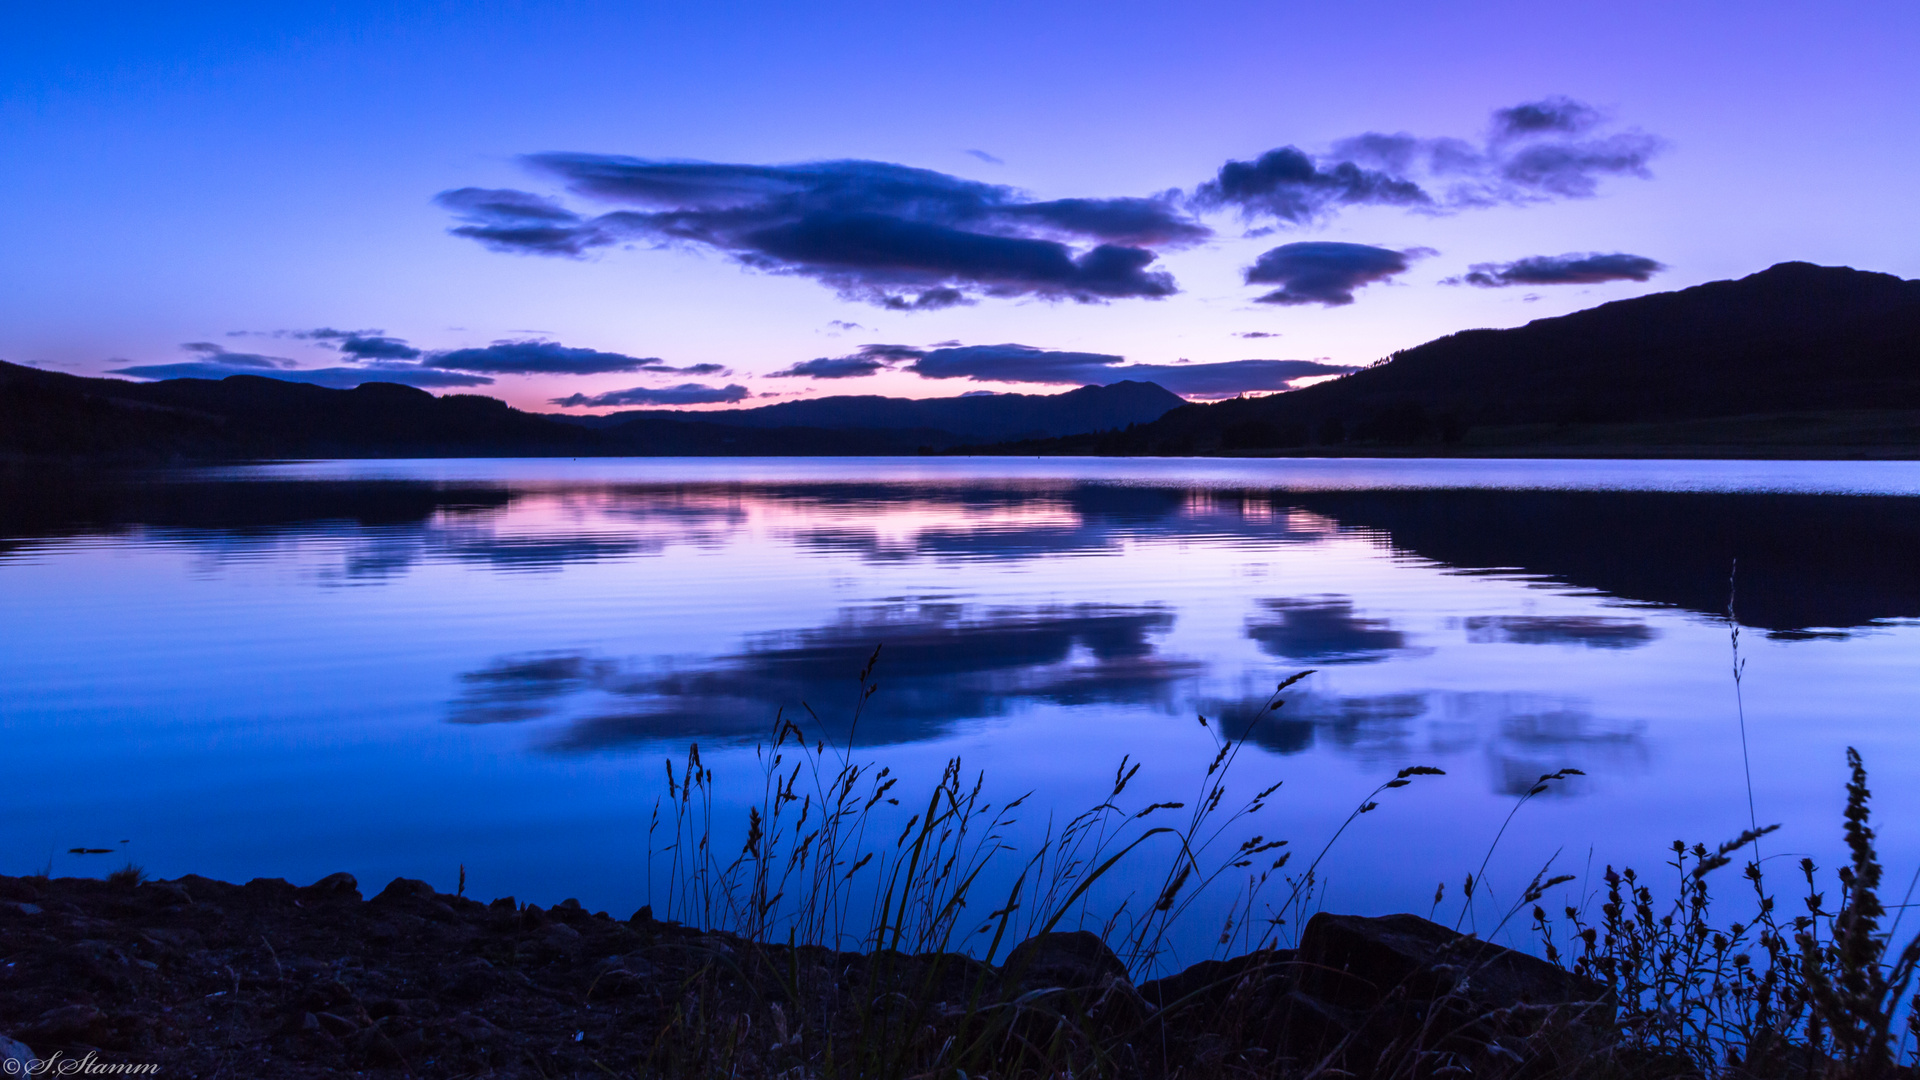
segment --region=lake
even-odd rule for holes
[[[1429,911],[1439,881],[1451,922],[1462,877],[1481,866],[1501,905],[1549,862],[1589,895],[1607,863],[1658,870],[1672,840],[1721,842],[1756,819],[1784,827],[1762,844],[1787,889],[1791,857],[1836,863],[1847,746],[1859,747],[1872,773],[1883,853],[1896,894],[1920,858],[1920,463],[1315,460],[1225,461],[930,458],[339,461],[12,482],[0,491],[0,724],[9,768],[0,792],[0,873],[102,874],[132,860],[154,875],[308,880],[346,869],[370,892],[399,875],[452,891],[463,866],[469,894],[550,904],[568,896],[623,917],[649,899],[648,820],[668,784],[664,762],[698,743],[726,821],[762,791],[756,752],[783,711],[816,738],[892,768],[910,805],[953,756],[1000,802],[1033,791],[1006,842],[1017,848],[1106,797],[1123,754],[1142,766],[1127,799],[1191,799],[1225,734],[1248,740],[1232,769],[1233,798],[1284,780],[1259,821],[1232,828],[1291,840],[1300,869],[1372,788],[1409,764],[1446,770],[1380,796],[1320,863],[1321,905],[1350,912]],[[1582,770],[1524,805],[1489,860],[1494,834],[1541,773]],[[874,693],[853,727],[861,670],[879,645]],[[1261,707],[1279,679],[1310,669],[1277,712]],[[1732,583],[1743,678],[1736,697],[1728,586]],[[1216,922],[1185,936],[1186,960],[1207,952]]]

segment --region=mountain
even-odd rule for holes
[[[638,419],[666,419],[765,429],[798,427],[838,431],[853,430],[946,432],[951,437],[932,440],[942,445],[958,442],[992,442],[1094,433],[1152,421],[1186,402],[1153,382],[1124,381],[1104,386],[1088,386],[1054,395],[994,394],[913,400],[875,396],[837,396],[719,412],[686,412],[674,410],[638,410],[597,417],[564,417],[560,420],[610,430]]]
[[[1153,384],[1125,383],[1048,396],[1006,395],[926,401],[874,398],[823,399],[783,413],[780,406],[742,411],[753,415],[738,423],[727,413],[631,413],[590,422],[515,410],[496,399],[466,393],[441,396],[395,384],[370,382],[346,391],[255,376],[136,383],[118,379],[86,378],[0,362],[0,459],[130,462],[356,457],[854,455],[904,454],[999,438],[1078,434],[1156,417],[1182,400]]]
[[[1536,452],[1542,447],[1591,452],[1762,452],[1793,455],[1818,446],[1870,455],[1920,453],[1920,282],[1846,268],[1786,262],[1749,277],[1621,301],[1511,329],[1465,330],[1401,352],[1368,369],[1299,391],[1181,408],[1119,436],[1010,447],[1021,452],[1088,452],[1157,454],[1267,452],[1338,447],[1341,453],[1450,445],[1465,450]]]

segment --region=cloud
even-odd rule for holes
[[[1249,359],[1245,360],[1179,365],[1130,365],[1113,370],[1113,374],[1136,380],[1153,382],[1174,393],[1185,396],[1210,398],[1229,397],[1243,393],[1287,390],[1298,379],[1344,374],[1360,369],[1356,366],[1305,360]]]
[[[433,371],[416,368],[336,367],[313,369],[283,368],[268,369],[221,360],[139,365],[110,369],[109,373],[156,380],[186,378],[218,380],[237,375],[250,375],[340,389],[349,389],[370,382],[396,383],[423,388],[438,387],[463,387],[492,384],[491,378],[452,372]]]
[[[616,237],[546,198],[514,190],[463,188],[440,193],[434,201],[462,217],[468,223],[449,230],[455,235],[472,238],[492,250],[513,253],[569,256],[578,257],[589,249],[615,242]]]
[[[673,387],[659,388],[637,387],[591,395],[576,393],[567,397],[550,399],[550,403],[564,407],[653,406],[673,406],[738,402],[752,395],[746,387],[734,384],[718,388],[698,383],[685,383]]]
[[[983,162],[994,165],[1004,165],[1006,161],[996,156],[983,150],[975,149],[969,149],[964,152]]]
[[[472,188],[443,192],[436,200],[463,220],[452,231],[496,250],[569,257],[618,243],[635,242],[720,251],[751,269],[809,277],[850,298],[898,310],[935,310],[984,296],[1026,296],[1094,302],[1120,298],[1159,298],[1177,291],[1170,274],[1148,268],[1161,248],[1190,245],[1211,235],[1170,197],[1034,200],[1010,188],[889,163],[849,160],[770,166],[656,160],[575,153],[545,153],[522,158],[531,169],[563,182],[574,195],[622,208],[590,217],[529,192]]]
[[[1258,602],[1266,617],[1247,621],[1246,633],[1263,652],[1295,662],[1321,664],[1377,662],[1406,647],[1404,635],[1385,621],[1356,615],[1350,597],[1330,596],[1309,599],[1265,599]]]
[[[216,343],[206,342],[188,342],[181,345],[182,350],[205,357],[210,361],[239,370],[249,370],[254,374],[263,369],[279,369],[296,367],[298,362],[289,358],[271,356],[253,353],[231,352]]]
[[[892,344],[871,344],[852,355],[808,360],[773,373],[771,377],[806,377],[828,379],[868,376],[882,370],[900,369],[924,378],[1059,385],[1106,385],[1128,380],[1154,382],[1175,393],[1203,397],[1226,397],[1246,392],[1285,390],[1296,379],[1351,372],[1357,368],[1315,361],[1256,359],[1211,363],[1129,364],[1119,355],[1041,349],[1013,343],[995,345],[922,348]]]
[[[460,349],[430,354],[427,364],[436,368],[502,374],[592,374],[645,371],[680,371],[668,366],[657,357],[639,358],[623,354],[566,346],[550,341],[527,340],[523,341],[498,341],[486,347]]]
[[[894,603],[845,609],[828,624],[755,636],[730,653],[667,665],[649,656],[621,660],[574,651],[507,656],[462,676],[463,692],[450,706],[450,722],[472,724],[550,720],[552,749],[578,751],[697,736],[704,742],[745,744],[765,733],[767,717],[798,702],[842,700],[847,671],[856,671],[884,642],[885,707],[865,714],[858,732],[863,744],[920,741],[968,720],[1008,715],[1038,705],[1170,705],[1174,687],[1204,671],[1204,665],[1160,649],[1175,622],[1172,612],[1153,606],[1078,605],[1069,607],[991,608],[955,603]],[[808,734],[844,740],[849,736],[844,712],[822,708],[832,726]]]
[[[1246,218],[1267,215],[1292,224],[1306,224],[1339,206],[1372,204],[1403,206],[1430,206],[1434,199],[1416,183],[1381,170],[1367,170],[1350,161],[1336,161],[1323,166],[1298,148],[1289,146],[1267,152],[1252,162],[1228,161],[1214,179],[1201,183],[1190,200],[1198,209],[1236,208]]]
[[[1411,259],[1431,253],[1429,249],[1395,250],[1345,242],[1316,241],[1285,244],[1263,253],[1244,273],[1247,284],[1277,284],[1282,287],[1258,298],[1258,302],[1283,305],[1319,304],[1325,306],[1351,305],[1355,288],[1386,280],[1409,269]]]
[[[1197,186],[1187,201],[1196,210],[1234,209],[1246,220],[1271,219],[1290,226],[1320,221],[1349,206],[1396,206],[1424,213],[1443,214],[1468,209],[1594,196],[1602,179],[1613,176],[1650,177],[1648,162],[1666,147],[1661,139],[1635,129],[1600,134],[1608,119],[1596,107],[1558,95],[1494,111],[1483,142],[1454,137],[1421,138],[1407,133],[1370,132],[1334,142],[1327,153],[1315,155],[1292,145],[1269,151],[1252,161],[1228,161],[1213,178]]]
[[[1471,265],[1467,274],[1442,280],[1442,284],[1456,285],[1464,284],[1487,288],[1523,285],[1592,284],[1621,280],[1645,282],[1654,274],[1666,269],[1665,265],[1647,257],[1621,253],[1571,253],[1557,256],[1533,256],[1506,263],[1477,263]]]
[[[1630,649],[1649,643],[1658,637],[1658,630],[1638,620],[1592,616],[1516,616],[1475,616],[1467,618],[1464,624],[1469,642],[1477,643],[1564,644],[1604,649]]]
[[[339,350],[357,360],[411,360],[419,358],[423,351],[411,346],[403,340],[391,337],[352,334],[342,336],[338,345]]]
[[[1493,115],[1493,136],[1497,141],[1550,133],[1565,134],[1580,134],[1598,125],[1604,117],[1597,109],[1566,96],[1554,96],[1542,100],[1497,110]]]
[[[914,358],[906,370],[929,379],[965,378],[974,381],[997,381],[1079,385],[1120,380],[1111,375],[1112,366],[1124,363],[1124,356],[1040,349],[1020,344],[1008,343],[996,345],[964,346],[929,350]]]
[[[1274,332],[1254,331],[1249,332],[1238,332],[1234,336],[1246,339],[1258,339],[1273,338],[1283,336],[1279,333]]]
[[[820,379],[835,379],[870,376],[890,366],[888,361],[861,354],[838,357],[823,357],[796,363],[786,368],[770,373],[769,377],[806,377]]]

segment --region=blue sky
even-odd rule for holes
[[[1920,175],[1919,8],[1904,4],[1159,4],[570,4],[53,6],[14,10],[0,53],[0,358],[86,374],[187,364],[346,381],[389,376],[550,409],[549,401],[765,401],[832,393],[942,395],[985,389],[1052,392],[1105,371],[1270,359],[1353,366],[1459,328],[1506,325],[1802,259],[1920,277]],[[549,219],[595,230],[576,256],[530,249],[493,202],[459,191],[512,192]],[[868,225],[993,248],[992,265],[941,254],[908,266],[863,238]],[[1193,387],[1268,389],[1287,369],[1239,366],[1188,380]],[[1411,134],[1397,158],[1365,134]],[[685,183],[685,161],[716,165]]]

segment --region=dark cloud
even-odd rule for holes
[[[1153,382],[1174,393],[1185,396],[1213,398],[1234,396],[1242,393],[1287,390],[1298,379],[1349,373],[1360,369],[1356,366],[1305,360],[1250,359],[1246,360],[1176,365],[1131,365],[1113,370],[1113,374],[1141,381]]]
[[[1666,269],[1666,265],[1647,257],[1621,253],[1572,253],[1556,256],[1533,256],[1506,263],[1477,263],[1471,265],[1467,274],[1443,280],[1443,284],[1457,285],[1463,284],[1489,288],[1523,285],[1592,284],[1621,280],[1645,282],[1654,274]]]
[[[456,235],[474,239],[492,250],[511,253],[553,255],[578,257],[592,248],[616,242],[617,236],[546,198],[520,191],[463,188],[440,193],[434,200],[468,222],[449,231]]]
[[[1082,385],[1091,382],[1120,381],[1111,375],[1112,366],[1124,363],[1124,357],[1115,355],[1039,349],[1030,346],[1009,343],[997,345],[968,346],[934,349],[921,353],[906,369],[922,377],[934,379],[964,378],[974,381],[995,381]]]
[[[1315,361],[1254,359],[1213,363],[1129,364],[1119,355],[1049,350],[1011,343],[996,345],[923,348],[891,344],[872,344],[851,355],[805,361],[773,373],[773,377],[847,378],[864,376],[895,368],[926,378],[1063,385],[1106,385],[1127,380],[1153,382],[1175,393],[1201,397],[1225,397],[1247,392],[1285,390],[1295,379],[1351,372],[1357,368]]]
[[[1306,599],[1270,599],[1258,601],[1263,615],[1247,622],[1246,633],[1265,653],[1303,664],[1365,663],[1382,660],[1405,647],[1404,635],[1385,621],[1357,616],[1350,599],[1339,595]]]
[[[1210,234],[1169,198],[1031,200],[1013,189],[888,163],[852,160],[769,166],[660,161],[605,155],[549,153],[523,159],[531,168],[563,181],[574,194],[625,207],[589,218],[538,194],[470,188],[444,192],[436,200],[465,220],[452,231],[498,250],[575,257],[591,249],[631,241],[721,250],[752,269],[810,277],[851,298],[903,310],[937,309],[970,300],[969,293],[1091,300],[1167,296],[1176,290],[1169,274],[1148,269],[1160,248],[1196,243]]]
[[[863,355],[856,354],[842,357],[823,357],[796,363],[786,368],[770,373],[769,377],[806,377],[820,379],[834,379],[869,376],[890,366],[884,361]]]
[[[1258,302],[1285,305],[1316,304],[1331,306],[1352,304],[1354,289],[1388,279],[1409,269],[1411,259],[1430,253],[1427,249],[1396,250],[1343,242],[1317,241],[1289,243],[1266,251],[1244,272],[1247,284],[1277,284],[1282,287],[1258,298]]]
[[[1554,96],[1542,100],[1497,110],[1493,115],[1493,133],[1495,139],[1510,139],[1551,133],[1564,134],[1581,134],[1598,125],[1604,119],[1597,109],[1565,96]]]
[[[1348,160],[1321,164],[1294,146],[1269,151],[1252,162],[1228,161],[1214,179],[1201,183],[1192,196],[1193,205],[1202,209],[1235,208],[1245,217],[1269,216],[1295,225],[1310,222],[1339,206],[1356,205],[1430,206],[1433,198],[1416,183],[1384,171],[1366,169]]]
[[[969,155],[979,160],[989,164],[998,165],[1005,165],[1004,160],[988,152],[977,149],[970,149],[965,151]]]
[[[423,388],[491,385],[492,378],[461,373],[426,370],[415,367],[336,367],[313,369],[284,368],[266,369],[223,359],[216,360],[140,365],[111,369],[108,373],[129,375],[147,379],[193,378],[218,380],[237,375],[263,376],[283,381],[303,383],[341,389],[349,389],[370,382],[396,383]]]
[[[685,383],[673,387],[657,388],[637,387],[591,395],[578,393],[561,398],[550,399],[550,403],[565,407],[651,406],[673,406],[738,402],[752,395],[747,388],[736,383],[721,388],[698,383]]]
[[[957,288],[942,287],[922,291],[910,299],[904,295],[889,295],[879,301],[879,305],[888,310],[901,311],[916,311],[939,310],[956,306],[970,305],[976,302]]]
[[[1410,134],[1370,132],[1335,142],[1327,154],[1313,155],[1291,145],[1267,152],[1252,162],[1231,161],[1193,191],[1188,202],[1198,210],[1235,209],[1248,220],[1265,218],[1292,225],[1308,224],[1351,206],[1384,205],[1434,213],[1595,195],[1601,179],[1611,176],[1649,177],[1648,162],[1665,147],[1661,139],[1633,129],[1600,134],[1605,118],[1596,108],[1566,97],[1552,97],[1494,111],[1487,140],[1479,143],[1456,137],[1422,138]]]
[[[434,368],[502,374],[591,374],[645,371],[679,372],[656,357],[642,358],[584,348],[567,347],[555,342],[531,340],[527,341],[500,341],[483,348],[471,348],[432,353],[426,363]]]
[[[207,342],[187,342],[180,346],[185,351],[202,356],[226,366],[240,369],[277,369],[297,367],[297,361],[287,358],[254,353],[232,352],[215,343]]]
[[[1273,332],[1254,331],[1250,332],[1240,332],[1233,335],[1245,339],[1261,339],[1279,337],[1284,335]]]
[[[346,390],[368,382],[388,382],[424,388],[490,385],[494,380],[480,375],[423,369],[413,364],[381,362],[355,367],[299,368],[292,359],[250,353],[230,352],[216,343],[190,342],[181,348],[200,357],[196,360],[154,364],[138,364],[112,369],[107,372],[155,380],[190,378],[218,380],[237,375],[252,375]]]
[[[337,347],[341,352],[359,360],[367,361],[388,360],[414,360],[423,355],[422,351],[397,338],[382,336],[367,336],[353,334],[342,336]]]

